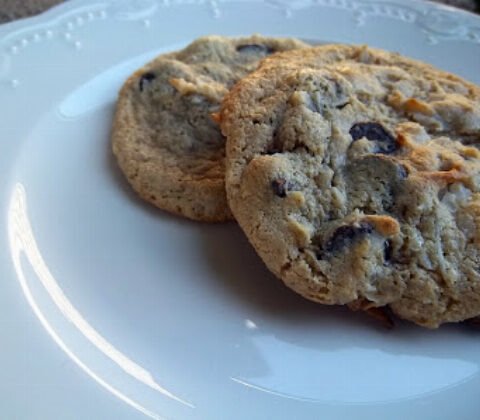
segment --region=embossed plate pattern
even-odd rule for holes
[[[268,273],[235,224],[211,226],[177,219],[153,209],[135,197],[119,173],[109,151],[109,130],[116,92],[127,75],[157,53],[177,48],[206,33],[233,35],[256,33],[301,37],[314,43],[327,42],[365,43],[421,59],[480,83],[480,19],[467,13],[418,1],[299,0],[237,1],[72,0],[36,18],[0,26],[0,175],[1,179],[0,324],[2,328],[0,401],[2,419],[224,419],[303,418],[473,419],[480,410],[480,341],[476,332],[460,326],[445,326],[433,332],[400,322],[392,332],[342,308],[327,308],[310,303],[289,291]]]

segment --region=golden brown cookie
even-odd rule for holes
[[[480,315],[480,151],[480,88],[460,78],[417,61],[384,51],[364,47],[329,45],[283,53],[265,60],[259,69],[239,82],[224,99],[221,114],[222,131],[227,137],[226,187],[230,206],[236,219],[268,267],[290,287],[309,299],[327,304],[347,304],[354,309],[389,308],[397,315],[423,326],[434,328],[445,322],[459,321]]]
[[[142,198],[167,211],[200,221],[221,222],[232,218],[225,196],[224,177],[224,150],[225,140],[211,114],[219,111],[220,102],[234,83],[255,69],[260,61],[272,53],[305,46],[302,42],[294,39],[271,38],[255,35],[247,38],[234,38],[211,36],[198,39],[183,50],[159,56],[129,78],[120,91],[113,123],[112,140],[114,153],[123,172],[131,185]]]

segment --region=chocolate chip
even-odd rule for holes
[[[390,240],[386,240],[384,243],[384,261],[385,263],[389,263],[391,261],[393,252],[393,248],[392,244]]]
[[[243,44],[245,45],[240,45],[236,47],[236,50],[241,53],[246,54],[270,54],[274,52],[273,50],[264,45],[254,44]]]
[[[381,124],[374,122],[363,122],[361,123],[357,123],[352,126],[349,132],[352,137],[353,141],[359,140],[364,137],[371,141],[375,141],[377,144],[377,152],[380,153],[389,154],[393,152],[397,149],[397,145],[395,140],[393,136],[385,130],[385,129]]]
[[[275,195],[282,198],[286,197],[287,190],[288,191],[296,191],[300,190],[300,187],[294,182],[287,182],[285,179],[281,178],[277,178],[272,181],[271,186],[273,191]]]
[[[155,79],[156,77],[157,76],[153,73],[149,72],[145,73],[140,77],[139,83],[139,87],[140,91],[143,91],[146,86],[151,83],[151,81]]]
[[[340,250],[345,247],[349,244],[373,232],[373,228],[370,224],[366,223],[361,223],[357,225],[345,225],[341,226],[335,231],[330,239],[326,245],[326,250],[329,252],[335,252]]]
[[[274,179],[271,184],[272,189],[275,195],[282,198],[286,197],[286,180],[282,178],[278,178],[280,179]]]

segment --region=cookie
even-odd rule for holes
[[[161,55],[136,72],[126,81],[119,94],[113,123],[112,136],[113,151],[124,174],[134,189],[142,198],[167,211],[200,221],[221,222],[232,218],[226,199],[224,181],[224,156],[225,140],[211,115],[219,111],[220,102],[233,84],[256,68],[261,60],[274,52],[307,46],[296,39],[271,38],[255,35],[247,38],[234,38],[211,36],[198,39],[181,51]]]
[[[434,328],[445,322],[460,321],[480,315],[480,99],[480,88],[458,77],[396,54],[365,47],[330,45],[283,53],[265,60],[259,69],[239,82],[224,99],[221,112],[221,128],[227,138],[226,182],[227,194],[233,214],[266,265],[292,289],[309,299],[326,304],[346,304],[355,309],[382,308],[425,327]]]

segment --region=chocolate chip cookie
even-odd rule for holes
[[[221,112],[221,128],[227,138],[226,189],[232,212],[266,265],[290,287],[307,298],[326,304],[346,304],[355,309],[388,308],[398,316],[430,328],[480,315],[480,124],[480,88],[458,77],[396,54],[365,47],[330,45],[283,53],[265,60],[259,69],[239,82],[224,99]]]
[[[233,84],[256,68],[261,60],[273,53],[306,46],[303,42],[293,39],[271,38],[255,35],[247,38],[231,38],[216,36],[200,38],[182,50],[160,56],[132,75],[126,82],[120,91],[113,123],[112,139],[113,151],[124,174],[137,193],[146,200],[165,210],[197,220],[213,222],[226,221],[232,217],[226,200],[224,182],[224,155],[225,139],[212,115],[219,111],[220,102]]]

